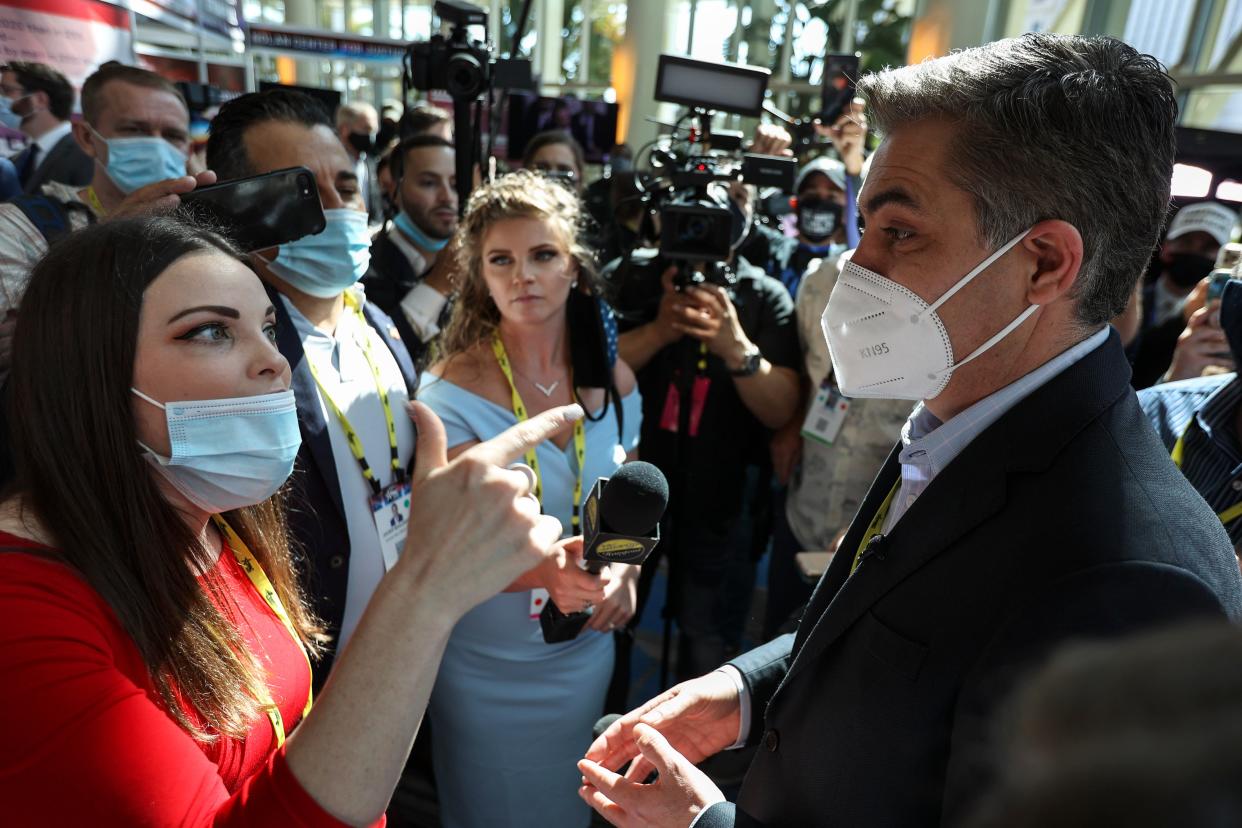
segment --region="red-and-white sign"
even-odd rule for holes
[[[110,60],[133,63],[133,41],[128,10],[97,0],[0,0],[0,63],[17,60],[45,63],[61,71],[77,88],[101,64]]]

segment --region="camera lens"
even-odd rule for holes
[[[453,97],[474,97],[481,93],[485,84],[485,75],[482,65],[474,56],[467,53],[456,53],[449,60],[447,70],[447,90]]]
[[[686,221],[681,234],[683,240],[688,241],[704,241],[708,235],[710,228],[710,224],[704,217],[691,217]]]
[[[309,197],[312,193],[312,181],[310,176],[304,173],[299,175],[297,180],[300,193],[304,198]]]

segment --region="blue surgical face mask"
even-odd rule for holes
[[[128,194],[142,187],[161,181],[186,176],[186,155],[164,139],[151,136],[106,139],[92,128],[92,132],[107,144],[107,163],[104,171],[122,193]]]
[[[259,503],[272,496],[290,476],[301,441],[294,392],[290,390],[255,396],[225,399],[161,403],[135,389],[131,389],[136,396],[165,411],[172,455],[166,458],[140,443],[150,464],[193,504],[213,515]]]
[[[440,252],[448,243],[449,239],[436,239],[429,236],[417,226],[403,209],[394,219],[396,226],[412,240],[416,246],[429,252]]]
[[[6,96],[0,95],[0,124],[8,128],[18,130],[24,118],[12,110],[12,106],[16,102]]]
[[[277,258],[267,262],[271,272],[299,291],[321,298],[330,298],[340,294],[353,285],[367,272],[370,260],[370,237],[367,224],[367,213],[352,209],[324,209],[326,223],[324,231],[280,246]]]

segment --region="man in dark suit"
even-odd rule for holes
[[[1105,324],[1124,307],[1157,239],[1169,199],[1176,107],[1170,82],[1154,60],[1113,39],[1028,35],[862,79],[857,87],[883,140],[858,201],[867,231],[839,280],[824,316],[836,376],[846,394],[921,399],[815,591],[798,630],[668,692],[618,721],[597,740],[582,763],[584,797],[614,824],[654,826],[958,825],[990,780],[992,722],[1016,683],[1058,645],[1071,639],[1116,636],[1193,615],[1242,616],[1242,583],[1232,548],[1213,512],[1182,478],[1137,406],[1119,339]],[[734,806],[693,763],[737,743],[758,746]],[[626,779],[611,772],[636,756]],[[654,767],[658,781],[640,784]]]
[[[53,181],[75,186],[83,186],[91,182],[94,170],[93,160],[84,153],[72,137],[70,120],[75,96],[74,89],[64,75],[47,65],[33,62],[15,61],[0,67],[0,92],[8,101],[8,108],[21,131],[30,138],[31,143],[13,158],[23,190],[27,193],[38,192],[44,183]]]
[[[448,244],[458,225],[458,201],[455,171],[455,151],[452,144],[438,135],[422,134],[407,138],[393,151],[390,162],[396,184],[397,214],[373,242],[371,268],[363,282],[370,299],[392,317],[417,366],[420,370],[430,356],[430,350],[451,313],[453,253]]]
[[[341,145],[322,107],[304,94],[286,89],[274,89],[237,98],[223,106],[211,125],[207,159],[223,181],[303,165],[314,173],[329,225],[322,234],[252,255],[252,265],[268,286],[277,314],[276,344],[290,363],[302,435],[290,502],[289,528],[304,556],[302,568],[313,609],[324,622],[338,650],[347,639],[389,564],[383,551],[372,498],[402,481],[412,461],[415,433],[403,405],[415,390],[418,376],[390,318],[364,296],[355,283],[366,269],[368,256],[350,252],[351,242],[367,241],[365,211],[353,163]],[[315,666],[315,687],[326,681],[336,650]],[[353,453],[352,446],[361,446],[362,458]],[[387,406],[376,383],[384,387]],[[387,507],[377,514],[387,520]]]

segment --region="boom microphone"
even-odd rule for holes
[[[641,564],[660,541],[658,524],[667,506],[669,494],[667,480],[657,467],[645,462],[633,461],[622,465],[611,478],[599,478],[592,488],[583,507],[584,555],[588,571],[598,573],[606,563]],[[550,599],[539,616],[545,642],[558,643],[574,639],[590,619],[591,610],[565,615]]]

